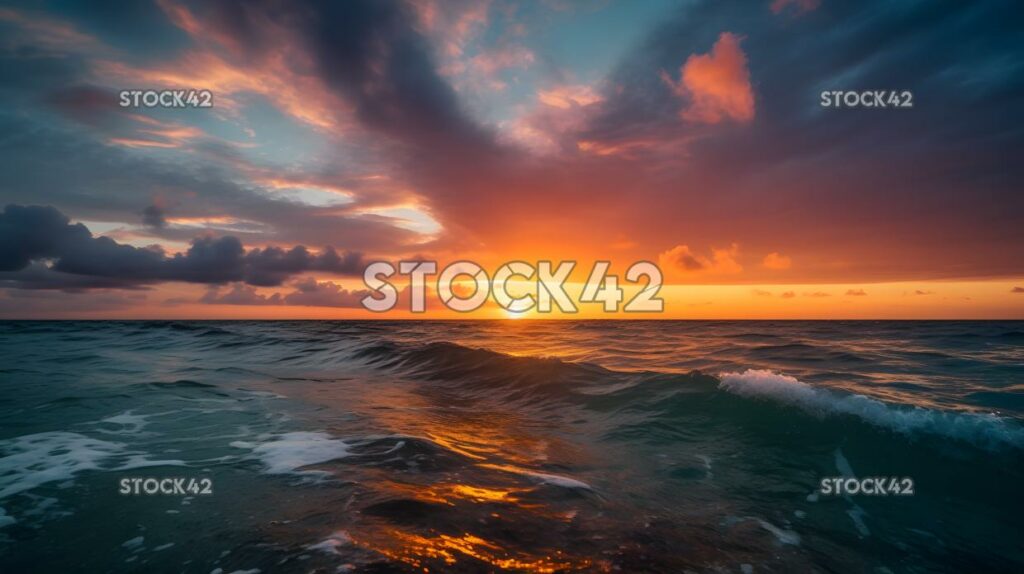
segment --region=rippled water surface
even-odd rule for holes
[[[582,572],[845,572],[1024,571],[1024,456],[1024,322],[610,322],[514,321],[474,322],[324,322],[0,322],[0,572],[489,572],[493,571]],[[822,477],[912,477],[914,496],[826,496],[817,492]],[[212,495],[119,495],[122,478],[210,479]]]

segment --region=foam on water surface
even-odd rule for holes
[[[264,465],[267,473],[272,474],[307,473],[322,473],[322,471],[301,471],[304,467],[327,462],[349,456],[349,444],[324,432],[295,431],[277,435],[262,443],[256,443],[245,441],[236,441],[229,444],[233,447],[250,450],[253,457],[261,461]]]
[[[46,483],[69,480],[81,472],[91,470],[125,470],[152,466],[183,465],[181,460],[152,460],[142,453],[130,451],[124,443],[101,440],[72,432],[54,431],[33,434],[0,441],[0,495],[1,499],[30,490]]]

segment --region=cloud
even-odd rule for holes
[[[344,274],[361,273],[362,257],[359,253],[339,253],[331,246],[314,254],[301,245],[286,249],[276,247],[256,248],[246,251],[238,238],[232,236],[195,238],[186,252],[168,255],[158,246],[142,248],[118,243],[107,237],[96,237],[82,224],[71,224],[69,218],[52,207],[8,205],[0,215],[0,283],[22,288],[89,288],[92,280],[99,286],[136,286],[167,281],[215,284],[239,281],[258,286],[277,286],[291,276],[310,271]],[[51,261],[45,270],[32,262]],[[60,287],[67,276],[66,287]]]
[[[816,292],[803,293],[804,296],[807,297],[817,298],[830,297],[832,294],[825,292],[818,291]]]
[[[142,221],[144,225],[156,228],[164,228],[167,226],[167,222],[164,211],[162,208],[156,205],[151,205],[144,208],[142,215]]]
[[[731,32],[723,32],[713,46],[710,53],[690,56],[682,66],[680,82],[674,83],[667,75],[663,76],[677,96],[690,102],[680,111],[681,118],[693,122],[715,124],[730,119],[741,123],[750,121],[755,115],[754,99],[746,57],[740,46],[740,38]]]
[[[1010,292],[1015,294],[1024,293],[1024,287],[1016,286],[1012,288]]]
[[[306,278],[292,283],[297,289],[284,297],[285,303],[289,305],[315,306],[353,308],[361,308],[363,299],[371,292],[367,290],[346,290],[339,284],[329,281],[319,282],[312,278]]]
[[[560,85],[547,89],[539,90],[537,96],[539,101],[548,106],[563,109],[568,109],[577,106],[587,106],[600,102],[602,98],[591,86],[585,85]]]
[[[428,41],[412,25],[416,20],[403,3],[357,0],[341,3],[299,2],[289,5],[288,16],[296,36],[304,40],[314,66],[327,85],[345,98],[365,126],[396,137],[427,152],[435,153],[453,149],[476,152],[493,148],[491,136],[465,115],[453,89],[440,77],[432,59]],[[268,13],[276,12],[281,6],[271,1],[260,7]]]
[[[914,295],[918,296],[922,296],[931,295],[935,293],[934,291],[916,290],[915,289],[914,294]]]
[[[790,257],[781,255],[777,252],[773,252],[764,257],[762,264],[765,268],[775,270],[782,270],[789,269],[792,265],[792,261]]]
[[[863,289],[848,289],[845,294],[847,296],[866,296],[869,294]]]
[[[788,7],[792,7],[797,14],[816,10],[820,4],[820,0],[771,0],[770,8],[773,13],[778,14],[785,10]]]
[[[283,295],[278,292],[268,295],[259,293],[255,287],[242,283],[235,283],[225,290],[222,286],[211,286],[198,302],[206,304],[235,305],[279,305],[350,308],[362,308],[362,299],[370,294],[370,290],[348,290],[333,281],[318,281],[314,278],[308,277],[294,281],[292,285],[295,289],[291,292]]]
[[[791,283],[868,284],[875,281],[968,277],[1020,277],[1024,247],[1018,224],[1024,201],[1016,186],[1022,170],[1007,142],[1022,141],[1019,77],[1004,57],[1015,29],[1004,2],[944,6],[921,2],[898,9],[876,1],[827,3],[806,18],[778,18],[763,1],[758,7],[700,0],[663,11],[618,61],[553,71],[540,20],[528,21],[529,35],[499,40],[505,6],[494,5],[489,19],[482,3],[424,2],[423,24],[408,16],[404,2],[293,3],[216,1],[184,4],[161,0],[157,21],[117,16],[135,35],[121,35],[60,3],[49,11],[98,36],[90,46],[66,41],[60,57],[50,57],[55,47],[1,33],[0,73],[0,96],[8,112],[1,114],[0,204],[46,202],[79,219],[125,224],[119,243],[184,242],[207,232],[235,236],[245,245],[334,245],[387,255],[484,245],[493,255],[522,254],[558,228],[559,242],[544,244],[552,255],[581,259],[594,253],[586,229],[613,229],[647,249],[677,245],[679,228],[692,238],[785,247],[800,269],[786,274]],[[454,38],[467,68],[475,50],[512,40],[533,51],[537,60],[515,89],[490,99],[453,89],[443,71],[445,38]],[[814,94],[831,85],[908,86],[929,96],[909,114],[887,114],[883,122],[820,110]],[[160,125],[108,108],[119,88],[207,85],[217,87],[215,110],[189,113],[134,111]],[[708,81],[686,88],[688,62],[691,81],[712,70],[745,71],[751,88],[749,129],[720,129],[737,118],[716,98],[709,98],[720,122],[679,122],[680,110],[703,117],[695,95]],[[412,198],[445,227],[431,244],[387,219],[360,215],[369,206],[402,204]],[[541,159],[493,144],[489,127],[519,106],[546,111],[516,126],[547,152]],[[339,191],[352,205],[326,208],[294,202],[270,181]],[[140,226],[140,213],[158,193],[174,211],[166,227]],[[598,102],[565,92],[541,101],[540,86],[572,86],[590,83]],[[254,151],[211,141],[209,134],[241,133],[255,128]],[[68,275],[43,268],[24,268],[22,281],[57,283]],[[740,278],[755,284],[778,275],[753,258]],[[217,218],[233,218],[232,229],[197,223]],[[75,283],[112,282],[110,277],[82,276]],[[708,267],[698,252],[689,254],[701,269]],[[935,209],[921,211],[922,201],[939,201]],[[1,32],[24,26],[7,19]],[[801,4],[780,6],[785,17]],[[969,40],[969,51],[948,38]],[[96,46],[104,40],[124,53]]]
[[[796,297],[796,293],[792,291],[788,291],[783,293],[779,296],[785,299],[795,298]]]
[[[535,60],[535,56],[532,51],[522,46],[507,46],[499,49],[483,52],[475,56],[471,61],[472,65],[486,76],[491,77],[502,70],[512,68],[524,68],[530,66]]]
[[[765,297],[773,295],[770,291],[758,289],[753,289],[752,293],[757,296],[761,296]]]
[[[199,302],[207,304],[248,305],[282,305],[281,297],[278,293],[268,296],[258,293],[256,288],[242,283],[234,283],[229,291],[223,292],[219,286],[211,286],[199,300]]]
[[[73,24],[36,13],[6,8],[0,8],[0,22],[7,22],[16,25],[15,34],[19,39],[26,40],[35,48],[60,53],[72,53],[82,50],[93,50],[98,51],[102,49],[102,45],[96,38],[77,29]]]
[[[734,243],[729,248],[712,248],[710,257],[694,253],[688,245],[679,245],[660,254],[658,258],[661,269],[667,274],[679,277],[691,276],[696,274],[705,275],[730,275],[742,272],[743,268],[736,260],[739,252],[739,245]]]
[[[35,290],[17,290],[12,289],[0,291],[0,317],[11,319],[31,318],[35,319],[46,318],[65,319],[70,315],[81,316],[103,317],[103,314],[145,304],[147,300],[147,294],[142,292],[107,289],[85,292],[58,292]]]

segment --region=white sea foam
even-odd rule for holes
[[[50,482],[70,480],[79,472],[90,470],[125,470],[149,466],[166,465],[183,465],[181,460],[151,460],[140,453],[129,451],[124,444],[96,439],[77,433],[58,431],[31,434],[0,441],[0,488],[0,500],[24,492]]]
[[[349,456],[349,444],[342,440],[333,438],[329,434],[321,432],[304,432],[300,431],[276,435],[266,442],[258,443],[243,441],[236,441],[229,444],[234,447],[251,450],[253,456],[264,464],[268,473],[273,474],[306,473],[324,474],[322,471],[300,471],[304,467],[342,458]]]
[[[105,418],[99,421],[100,424],[105,424],[120,427],[115,430],[111,430],[100,428],[100,432],[111,434],[131,434],[139,432],[144,427],[148,424],[148,415],[137,415],[132,413],[134,412],[130,410],[117,415]]]
[[[901,407],[857,394],[846,395],[814,387],[792,377],[765,370],[749,369],[742,373],[722,373],[719,387],[735,395],[771,400],[798,407],[817,416],[852,415],[872,425],[906,434],[917,432],[933,434],[954,438],[986,447],[1011,446],[1024,449],[1024,429],[1012,422],[993,414],[947,412],[917,407]]]
[[[340,530],[333,533],[327,538],[315,544],[309,545],[307,549],[321,551],[330,554],[339,554],[338,549],[339,547],[347,545],[351,543],[351,539],[347,532]]]

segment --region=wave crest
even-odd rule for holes
[[[1024,448],[1024,430],[1013,422],[993,414],[948,412],[916,407],[903,408],[858,394],[846,395],[812,386],[793,377],[776,373],[769,370],[749,369],[741,373],[731,372],[722,374],[719,388],[742,397],[770,400],[797,407],[816,416],[851,415],[871,425],[904,434],[924,433],[950,437],[990,449],[1003,446]]]

